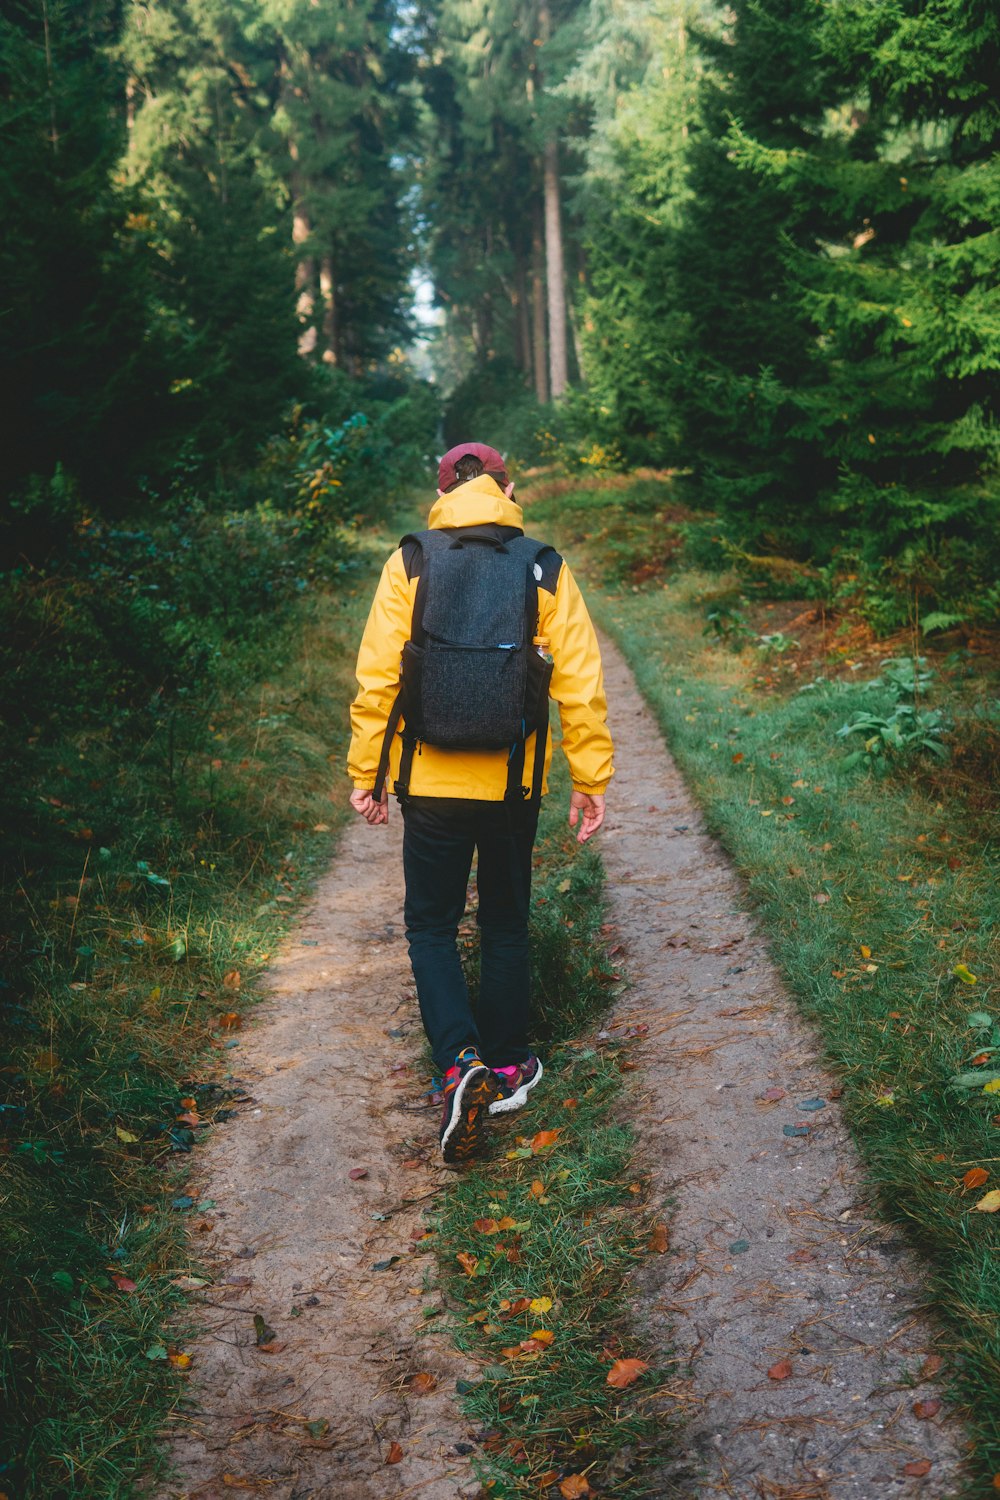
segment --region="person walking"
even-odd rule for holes
[[[604,823],[606,789],[613,772],[599,645],[582,595],[566,563],[552,547],[523,535],[523,517],[500,454],[485,444],[467,441],[440,458],[437,496],[425,532],[405,537],[383,567],[360,645],[348,764],[352,808],[373,827],[388,823],[388,783],[391,779],[403,816],[404,921],[422,1021],[445,1088],[439,1147],[446,1162],[465,1162],[482,1148],[488,1116],[519,1109],[543,1076],[543,1065],[530,1048],[530,970],[528,926],[533,845],[551,751],[548,735],[548,698],[556,700],[572,785],[568,821],[582,844]],[[475,852],[481,956],[478,1006],[473,1010],[456,943]]]

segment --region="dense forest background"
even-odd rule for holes
[[[436,392],[447,395],[444,439],[485,427],[521,460],[680,468],[697,503],[733,520],[742,543],[805,558],[919,581],[930,602],[978,620],[996,613],[996,376],[998,361],[997,15],[987,1],[737,0],[732,6],[627,0],[439,0],[417,7],[382,0],[12,1],[0,22],[3,438],[0,462],[6,553],[35,568],[89,516],[169,516],[193,486],[289,509],[289,478],[246,486],[270,438],[294,449],[310,419],[335,466],[364,454],[388,487],[438,440]],[[431,284],[443,321],[433,335],[412,318],[415,279]]]

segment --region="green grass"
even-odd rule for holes
[[[643,515],[650,549],[663,547],[661,509],[650,505],[646,486],[633,513],[627,491],[610,496],[568,495],[529,506],[529,527],[548,527],[568,548],[574,567],[591,582],[590,603],[600,623],[617,639],[707,817],[741,871],[776,959],[803,1009],[817,1024],[844,1086],[843,1105],[886,1216],[902,1225],[925,1261],[928,1300],[939,1312],[953,1397],[967,1410],[978,1478],[989,1482],[1000,1469],[1000,1218],[973,1205],[1000,1184],[1000,1095],[954,1084],[960,1073],[1000,1076],[1000,864],[995,800],[968,776],[917,757],[891,765],[886,774],[844,764],[850,749],[835,733],[858,709],[889,713],[893,701],[884,689],[864,690],[872,671],[835,677],[836,650],[817,684],[802,692],[789,663],[763,673],[758,648],[733,649],[704,637],[705,616],[720,593],[740,594],[741,581],[677,569],[632,586],[644,548]],[[997,693],[996,677],[957,658],[938,660],[927,704],[944,709],[956,725],[948,739],[959,764],[972,753],[987,768],[993,743],[980,711]],[[636,546],[632,558],[610,557],[604,539],[625,536]],[[962,1178],[973,1167],[989,1174],[980,1187],[965,1188]],[[962,964],[978,982],[966,983],[955,971]],[[992,1018],[991,1024],[969,1022],[976,1011]]]
[[[172,1283],[189,1261],[183,1179],[190,1152],[225,1115],[232,1089],[226,1061],[262,969],[313,876],[328,859],[337,816],[331,793],[341,781],[354,652],[387,535],[365,546],[337,586],[310,590],[246,642],[232,641],[227,669],[174,696],[176,712],[160,715],[146,740],[72,723],[30,747],[23,783],[29,795],[14,810],[27,824],[22,863],[5,888],[3,1014],[10,1046],[3,1071],[2,1328],[0,1379],[4,1407],[0,1489],[26,1497],[98,1496],[111,1500],[134,1493],[139,1476],[157,1472],[156,1436],[180,1386],[169,1357],[183,1314],[183,1291]]]
[[[663,1358],[648,1351],[630,1323],[627,1301],[630,1275],[648,1250],[653,1221],[645,1204],[646,1186],[633,1162],[634,1135],[622,1118],[625,1073],[631,1069],[627,1042],[600,1044],[580,1037],[606,1008],[614,976],[608,953],[598,842],[579,847],[565,826],[570,789],[565,764],[557,751],[537,843],[532,928],[537,1042],[542,1043],[546,1074],[529,1107],[492,1131],[490,1155],[450,1185],[437,1203],[432,1240],[457,1342],[483,1364],[481,1378],[462,1394],[465,1410],[484,1433],[477,1466],[496,1498],[540,1494],[572,1475],[584,1475],[597,1491],[623,1497],[650,1494],[656,1455],[670,1436],[656,1396],[664,1381]],[[651,1366],[628,1390],[617,1390],[606,1381],[615,1358],[643,1358]],[[550,1343],[531,1346],[529,1336],[536,1331],[554,1335]],[[475,975],[474,936],[469,932],[469,975]],[[524,1300],[547,1299],[533,1311]]]

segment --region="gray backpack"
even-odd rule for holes
[[[539,796],[548,722],[548,688],[552,669],[533,647],[538,611],[535,563],[548,544],[520,535],[503,540],[493,528],[463,531],[432,529],[404,537],[400,545],[415,544],[423,554],[410,638],[403,646],[399,692],[387,725],[374,795],[380,799],[394,734],[402,721],[403,752],[396,787],[398,796],[406,796],[413,753],[420,742],[447,750],[507,750],[508,758],[507,800],[516,801]],[[539,732],[532,789],[521,786],[527,738]]]

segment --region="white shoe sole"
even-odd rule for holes
[[[514,1111],[524,1106],[527,1101],[528,1093],[541,1079],[543,1075],[543,1067],[539,1060],[537,1068],[532,1078],[525,1083],[514,1093],[508,1097],[497,1100],[489,1105],[489,1114],[494,1115]]]

